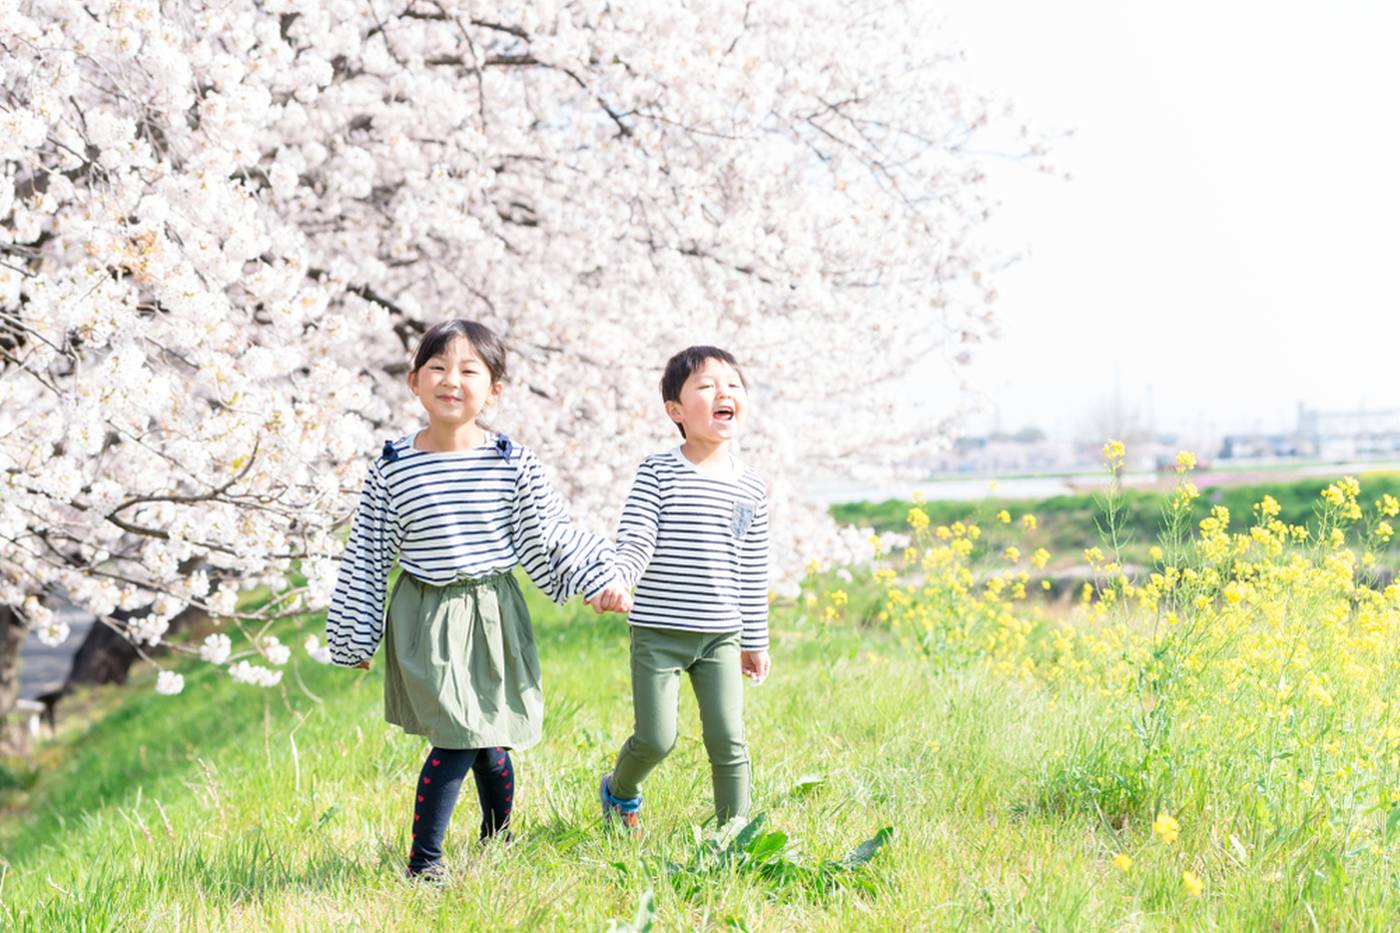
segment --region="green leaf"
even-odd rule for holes
[[[319,817],[317,821],[317,827],[323,826],[339,811],[339,804],[331,804]]]
[[[1388,841],[1400,825],[1400,806],[1391,811],[1386,821],[1385,836]]]
[[[844,868],[853,869],[865,865],[874,857],[875,853],[887,843],[893,836],[893,827],[887,826],[879,830],[874,837],[862,843],[854,850],[842,859],[840,863]]]
[[[782,853],[786,848],[788,841],[786,833],[779,831],[774,831],[756,838],[751,845],[747,847],[747,854],[750,861],[756,863],[765,862]]]
[[[766,812],[760,812],[745,824],[729,844],[726,851],[732,854],[747,850],[766,822]]]
[[[791,788],[787,791],[787,796],[792,797],[799,797],[824,784],[826,779],[822,776],[817,774],[809,774],[798,778]]]

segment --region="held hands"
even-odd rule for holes
[[[615,580],[588,603],[596,613],[615,612],[627,613],[631,611],[632,607],[631,595],[627,588]]]
[[[741,670],[743,675],[750,678],[755,686],[761,684],[769,673],[771,665],[769,652],[765,649],[755,651],[741,650]]]

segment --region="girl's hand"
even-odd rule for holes
[[[370,670],[371,664],[370,659],[365,659],[355,665],[355,668],[366,670]]]
[[[750,677],[756,685],[762,683],[770,671],[771,665],[770,659],[767,649],[754,651],[741,651],[741,670],[744,676]]]
[[[594,609],[596,613],[615,612],[630,612],[632,605],[630,593],[621,583],[615,581],[610,584],[593,599],[589,603]]]

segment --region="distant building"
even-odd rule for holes
[[[1300,402],[1298,406],[1296,427],[1292,432],[1227,434],[1220,448],[1220,459],[1272,459],[1300,457],[1333,460],[1394,456],[1400,453],[1400,409],[1343,411],[1332,412],[1310,409]]]

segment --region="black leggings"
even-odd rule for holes
[[[441,845],[464,778],[469,768],[473,773],[482,810],[480,833],[482,840],[501,832],[509,840],[509,826],[514,790],[514,772],[508,750],[500,747],[456,750],[433,747],[426,758],[416,786],[409,872],[417,873],[436,865],[442,858]]]

